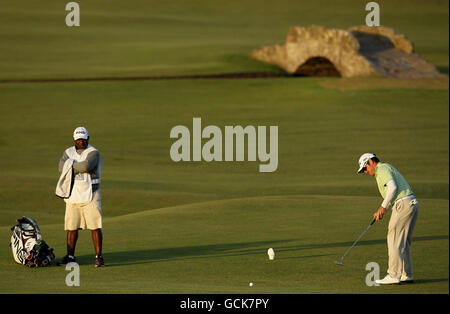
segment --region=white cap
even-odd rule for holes
[[[87,129],[83,127],[77,127],[74,131],[73,135],[73,139],[76,140],[81,139],[85,139],[87,140],[89,136]]]
[[[358,163],[359,163],[359,168],[357,172],[358,173],[362,173],[364,172],[364,168],[367,164],[369,159],[376,157],[375,154],[370,153],[366,153],[360,156]]]

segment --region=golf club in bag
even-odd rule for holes
[[[343,261],[345,257],[349,252],[363,236],[371,227],[376,221],[374,218],[372,221],[366,229],[358,238],[345,253],[341,258],[341,260],[339,261],[334,261],[335,264],[341,266],[343,266]]]

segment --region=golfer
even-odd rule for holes
[[[377,221],[381,220],[389,209],[393,209],[389,223],[387,238],[388,252],[389,258],[388,273],[384,279],[375,281],[379,284],[388,284],[413,283],[413,269],[410,249],[412,241],[412,236],[418,215],[418,211],[419,205],[410,186],[398,170],[388,163],[382,163],[374,154],[366,153],[360,157],[358,173],[364,173],[375,177],[380,192],[384,200],[379,208],[372,217]]]
[[[70,197],[65,198],[66,206],[64,227],[67,232],[67,255],[57,264],[62,266],[75,261],[75,249],[78,237],[78,230],[88,229],[91,230],[92,238],[96,255],[95,267],[103,267],[104,263],[102,255],[102,215],[101,204],[100,183],[102,167],[102,160],[99,151],[89,144],[89,137],[87,129],[83,127],[77,127],[74,131],[73,135],[74,145],[65,150],[59,162],[59,172],[63,171],[66,162],[73,163],[69,171],[73,170],[73,186],[71,190]]]

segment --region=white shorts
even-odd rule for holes
[[[93,193],[93,198],[91,202],[87,203],[82,203],[76,204],[66,203],[65,222],[64,229],[72,231],[82,229],[96,230],[97,229],[102,228],[102,220],[101,199],[100,190]]]

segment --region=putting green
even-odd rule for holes
[[[448,259],[448,224],[438,224],[438,220],[448,217],[448,201],[422,200],[421,218],[417,226],[413,248],[417,284],[398,287],[367,287],[364,281],[368,273],[365,269],[367,262],[378,262],[382,273],[386,270],[386,249],[385,238],[387,219],[375,225],[345,259],[345,267],[338,267],[332,262],[339,258],[368,224],[366,204],[375,201],[370,197],[352,197],[313,195],[290,195],[231,199],[226,201],[211,201],[157,209],[106,219],[104,223],[105,252],[104,256],[108,266],[99,270],[93,267],[94,260],[89,232],[81,232],[77,250],[78,262],[80,266],[80,287],[67,287],[64,280],[69,273],[64,267],[29,269],[16,265],[4,250],[1,257],[2,292],[25,293],[36,291],[52,293],[305,293],[423,293],[444,292],[448,274],[446,263]],[[40,226],[49,244],[53,244],[59,256],[64,250],[64,234],[59,224]],[[269,247],[275,248],[276,258],[272,261],[268,260],[267,251]],[[8,228],[2,227],[0,231],[1,238],[5,238],[10,234]],[[13,285],[19,279],[27,280],[27,286]],[[249,287],[249,282],[253,282],[255,286]],[[432,234],[427,230],[434,228]],[[42,287],[43,279],[47,284]]]

